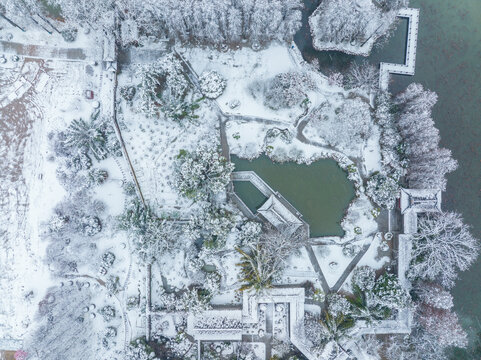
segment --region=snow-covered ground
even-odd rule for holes
[[[323,158],[335,158],[356,186],[356,198],[351,204],[342,223],[346,236],[329,240],[331,244],[313,246],[315,262],[306,247],[286,260],[286,268],[274,284],[296,286],[310,282],[317,290],[325,286],[318,272],[319,268],[331,289],[342,276],[345,284],[350,282],[349,270],[365,264],[380,270],[389,260],[377,254],[381,244],[374,234],[379,230],[373,206],[364,193],[363,182],[368,175],[381,169],[379,131],[373,121],[368,103],[363,96],[329,84],[325,77],[295,60],[286,46],[274,45],[258,52],[245,48],[225,52],[196,48],[178,49],[199,75],[205,71],[217,71],[226,81],[226,89],[216,101],[222,111],[210,100],[201,100],[196,121],[179,123],[162,116],[151,118],[142,113],[138,96],[129,101],[122,96],[122,89],[130,86],[137,89],[141,81],[136,63],[125,64],[118,76],[117,118],[128,155],[145,201],[158,215],[175,214],[184,221],[200,210],[198,204],[180,195],[173,185],[175,164],[182,149],[191,153],[202,145],[220,146],[223,121],[230,153],[246,158],[255,158],[264,152],[277,161],[294,161],[308,164]],[[57,180],[57,167],[60,162],[51,146],[51,134],[64,130],[75,119],[89,119],[99,106],[101,116],[111,117],[113,80],[102,68],[102,64],[95,65],[90,61],[20,59],[18,63],[10,61],[0,67],[0,102],[0,116],[6,120],[0,150],[6,159],[1,168],[7,175],[0,188],[4,200],[0,204],[10,218],[2,216],[0,226],[4,251],[0,252],[0,285],[10,296],[0,299],[0,338],[11,337],[21,339],[33,326],[38,302],[42,300],[50,287],[60,284],[45,263],[46,240],[42,241],[49,221],[57,204],[71,196]],[[216,271],[202,269],[193,275],[187,245],[174,252],[158,255],[151,267],[143,263],[134,250],[127,232],[119,230],[116,219],[135,198],[124,193],[124,185],[132,180],[126,159],[112,156],[100,161],[93,160],[95,166],[108,172],[108,179],[92,191],[91,201],[101,200],[105,207],[100,216],[102,231],[92,237],[92,243],[74,274],[68,274],[72,280],[86,282],[96,291],[90,299],[95,307],[86,311],[92,313],[92,326],[100,344],[107,326],[116,327],[116,334],[105,352],[109,356],[133,339],[145,335],[148,321],[152,320],[152,333],[173,338],[185,328],[186,311],[168,312],[164,307],[169,296],[187,293],[200,282],[207,282],[213,271],[221,277],[210,301],[211,306],[241,306],[239,272],[238,229],[245,220],[232,205],[226,207],[235,213],[236,225],[228,235],[225,250],[206,252],[198,256]],[[262,94],[252,90],[255,82],[270,79],[286,71],[307,74],[317,85],[307,93],[308,100],[302,105],[276,110],[267,106]],[[354,148],[343,142],[336,143],[326,135],[340,108],[347,102],[365,115],[359,122],[367,129]],[[113,320],[103,321],[98,310],[108,305],[115,309]],[[326,121],[325,128],[318,127],[313,112],[325,105],[327,110],[319,113]],[[251,343],[255,353],[265,357],[265,343]],[[76,45],[95,52],[82,33]],[[107,267],[102,259],[104,254],[113,254],[115,260]],[[42,45],[43,36],[33,36],[30,43]],[[86,89],[93,91],[94,99],[86,99]],[[61,44],[53,40],[46,45],[54,47]],[[199,98],[193,86],[189,91]],[[27,41],[16,33],[19,42]],[[191,241],[183,234],[183,243]],[[240,105],[231,108],[236,99]],[[278,322],[288,323],[284,316]]]
[[[275,110],[265,105],[263,95],[257,95],[253,89],[257,81],[268,80],[281,73],[300,72],[304,71],[294,59],[287,46],[283,45],[272,45],[266,49],[255,51],[247,47],[236,50],[229,50],[223,52],[212,49],[196,48],[189,48],[180,50],[184,57],[192,64],[193,68],[198,75],[205,71],[214,70],[226,79],[227,85],[223,93],[217,100],[218,104],[225,113],[235,115],[240,115],[259,119],[262,123],[263,119],[273,120],[281,122],[288,126],[293,124],[298,117],[303,113],[304,109],[299,106],[288,109]],[[317,104],[323,101],[325,97],[323,92],[339,91],[339,88],[330,88],[326,86],[327,80],[315,83],[320,91],[310,91],[306,94],[313,105]],[[230,106],[238,100],[238,104],[234,109]],[[315,80],[319,80],[318,75]]]
[[[49,154],[48,133],[64,127],[72,116],[89,116],[92,108],[91,103],[83,99],[83,91],[87,88],[98,88],[99,71],[89,77],[84,64],[49,61],[24,60],[12,66],[1,67],[0,71],[9,77],[0,77],[14,85],[18,78],[27,78],[30,86],[23,94],[0,109],[0,114],[3,120],[2,124],[8,131],[2,132],[2,143],[1,152],[6,151],[4,158],[5,178],[2,182],[2,194],[10,194],[1,205],[5,207],[1,214],[8,214],[11,218],[1,217],[3,251],[0,254],[7,256],[1,261],[2,271],[1,287],[10,295],[1,299],[2,318],[0,330],[0,338],[7,334],[13,337],[22,337],[33,319],[37,303],[43,296],[46,290],[52,283],[43,260],[45,245],[40,240],[43,224],[50,216],[52,209],[65,195],[65,191],[58,182],[55,175],[56,165],[48,160]],[[9,86],[4,86],[3,90],[9,91]],[[33,296],[25,297],[32,290]]]
[[[131,104],[119,96],[121,102],[118,117],[125,143],[144,197],[150,205],[154,207],[157,211],[162,212],[186,210],[192,203],[179,195],[173,186],[174,163],[181,150],[191,151],[203,144],[215,146],[219,144],[218,132],[219,120],[215,113],[206,102],[201,102],[201,106],[198,111],[199,120],[194,123],[186,123],[180,124],[171,120],[161,117],[153,119],[147,117],[141,112],[137,96]],[[119,88],[138,85],[140,81],[135,72],[137,68],[133,65],[122,71],[118,79]]]

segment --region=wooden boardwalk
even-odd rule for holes
[[[404,8],[399,11],[397,16],[403,18],[407,18],[409,22],[405,55],[405,60],[404,64],[385,63],[381,61],[380,66],[379,86],[381,90],[387,90],[389,85],[390,74],[409,75],[411,76],[415,74],[416,55],[417,47],[417,40],[419,24],[419,9],[409,8]]]

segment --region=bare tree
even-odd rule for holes
[[[451,346],[462,347],[462,348],[466,347],[468,342],[466,333],[459,323],[458,315],[448,309],[439,309],[424,304],[419,307],[419,316],[418,321],[425,330],[427,332],[436,337],[440,347],[445,348]]]
[[[408,360],[448,360],[448,357],[445,353],[445,348],[440,346],[435,336],[430,334],[420,328],[416,328],[412,330],[411,334],[405,337],[401,338],[398,336],[393,336],[389,338],[383,354],[387,360],[397,360],[401,359]]]
[[[370,93],[377,90],[379,86],[379,71],[376,67],[372,65],[367,62],[363,62],[360,64],[356,62],[353,62],[345,78],[345,83],[348,88],[360,88]]]
[[[402,152],[401,157],[405,157],[408,162],[408,167],[406,176],[410,187],[415,188],[437,188],[443,190],[446,188],[446,182],[445,175],[450,172],[454,171],[457,167],[457,162],[452,158],[450,150],[439,147],[440,136],[431,117],[432,109],[437,100],[437,95],[433,92],[425,89],[419,84],[411,84],[400,94],[395,99],[395,103],[401,111],[398,120],[397,124],[399,132],[403,140],[403,144],[402,148],[398,148],[398,152]]]
[[[457,276],[457,270],[464,271],[468,269],[478,256],[479,248],[478,241],[470,234],[468,226],[464,224],[460,215],[453,212],[447,212],[436,214],[430,214],[420,218],[418,225],[418,232],[413,235],[413,250],[412,255],[413,259],[409,271],[410,277],[438,281],[445,287],[452,287]]]
[[[451,309],[453,306],[453,298],[451,294],[441,286],[435,283],[427,282],[421,282],[416,285],[415,291],[421,302],[427,305],[440,309]]]
[[[271,287],[273,282],[277,279],[286,264],[288,257],[298,250],[301,246],[305,245],[307,239],[302,236],[302,229],[300,228],[293,232],[293,227],[288,225],[280,229],[269,228],[257,238],[247,243],[243,249],[237,248],[238,252],[242,255],[240,264],[238,264],[241,268],[241,274],[244,284],[240,290],[254,289],[257,293]]]

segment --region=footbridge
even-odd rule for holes
[[[381,61],[380,66],[379,86],[381,90],[387,90],[389,85],[390,74],[409,75],[411,76],[415,74],[418,29],[419,25],[419,9],[409,8],[402,8],[397,15],[399,17],[408,19],[408,30],[404,64],[385,63]]]

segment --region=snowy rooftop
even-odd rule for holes
[[[436,189],[405,189],[401,189],[401,194],[400,203],[401,213],[404,214],[409,211],[412,211],[416,213],[423,212],[436,212],[441,211],[441,191]]]
[[[228,309],[224,310],[211,310],[203,312],[201,315],[189,315],[187,321],[187,332],[197,340],[202,341],[208,340],[213,341],[223,340],[224,341],[242,341],[243,326],[242,321],[242,311],[235,309]]]
[[[291,212],[272,194],[268,199],[257,211],[272,224],[276,227],[286,224],[295,224],[298,226],[296,228],[302,225],[302,221],[301,221]]]

